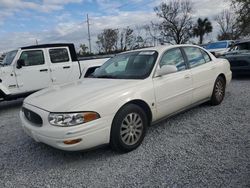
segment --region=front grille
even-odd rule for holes
[[[32,111],[25,108],[22,108],[22,110],[26,119],[32,123],[33,123],[33,125],[40,127],[41,127],[43,123],[42,119],[39,115]]]

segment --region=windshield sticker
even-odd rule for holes
[[[152,51],[142,51],[144,52],[140,52],[139,55],[152,55],[156,52]]]

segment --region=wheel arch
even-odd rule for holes
[[[217,77],[216,80],[218,77],[222,77],[224,80],[226,85],[227,83],[226,77],[224,73],[220,73]]]
[[[133,104],[138,106],[142,108],[142,110],[146,113],[148,120],[149,125],[152,121],[152,119],[153,115],[151,110],[148,104],[148,103],[141,99],[134,99],[132,100],[127,102],[120,107],[116,114],[118,113],[120,109],[121,109],[125,106],[129,104]]]

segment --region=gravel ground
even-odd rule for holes
[[[43,144],[35,142],[24,133],[21,128],[18,113],[21,107],[22,100],[0,103],[0,187],[94,187],[235,187],[250,187],[250,78],[244,79],[233,80],[227,91],[224,102],[219,106],[212,107],[205,104],[178,115],[148,129],[148,133],[142,145],[135,151],[125,154],[119,154],[112,151],[107,147],[87,152],[65,152],[57,150]]]

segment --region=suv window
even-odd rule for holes
[[[69,61],[69,57],[68,50],[65,48],[59,48],[57,49],[50,49],[49,52],[50,58],[52,63],[58,63],[67,62]]]
[[[166,52],[163,56],[160,62],[160,67],[162,67],[164,65],[175,65],[177,67],[178,71],[181,71],[186,69],[186,66],[185,61],[182,54],[181,50],[178,48],[174,48],[176,49],[172,49]]]
[[[35,50],[33,51],[26,51],[22,52],[21,57],[20,55],[20,59],[23,59],[25,63],[24,67],[25,66],[31,66],[40,65],[44,64],[45,60],[44,62],[44,55],[42,50]]]
[[[193,68],[206,63],[206,62],[200,49],[195,47],[184,47],[184,50],[188,59],[189,64],[190,68]]]

